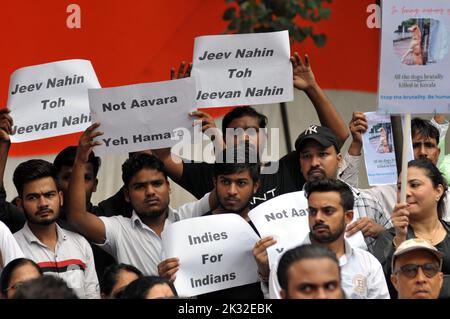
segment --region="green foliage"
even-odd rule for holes
[[[226,9],[223,15],[223,19],[229,22],[226,33],[242,33],[265,32],[288,30],[292,41],[301,42],[310,36],[318,47],[325,45],[326,41],[326,34],[315,34],[312,26],[306,24],[305,21],[316,22],[330,17],[331,10],[323,6],[323,4],[332,2],[332,0],[225,0],[225,2],[232,5]],[[302,22],[302,26],[298,25],[299,20]]]

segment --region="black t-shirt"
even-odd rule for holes
[[[14,233],[22,229],[26,221],[26,217],[23,211],[19,208],[11,203],[6,201],[6,196],[7,198],[6,192],[3,185],[0,188],[0,220],[9,228],[12,233]]]
[[[260,178],[261,184],[257,192],[250,201],[250,210],[261,203],[274,197],[287,193],[301,190],[305,181],[301,172],[298,156],[297,152],[293,151],[284,156],[278,161],[262,166]],[[181,180],[177,183],[197,198],[200,199],[214,188],[213,182],[214,172],[214,164],[204,163],[206,162],[197,163],[183,162],[183,174]],[[278,163],[278,169],[272,173],[272,169],[276,167]]]
[[[122,187],[117,193],[107,199],[100,202],[93,213],[98,216],[104,216],[108,217],[115,216],[119,216],[119,215],[130,218],[132,214],[133,209],[131,203],[127,202],[125,198],[124,192]]]

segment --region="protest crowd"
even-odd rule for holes
[[[149,149],[141,148],[145,135],[134,135],[133,141],[140,145],[127,149],[131,139],[107,140],[109,124],[94,120],[86,125],[77,145],[68,146],[59,152],[52,163],[41,159],[30,159],[19,164],[12,174],[17,194],[6,194],[4,177],[16,121],[13,105],[0,109],[0,245],[1,297],[7,299],[49,298],[86,299],[224,298],[247,299],[433,299],[450,297],[450,210],[446,177],[450,174],[445,165],[445,151],[440,151],[449,125],[444,116],[414,117],[411,122],[412,159],[407,164],[406,185],[402,185],[395,169],[395,182],[364,188],[359,187],[359,163],[363,158],[364,136],[383,134],[374,144],[379,156],[394,155],[389,127],[373,127],[365,113],[355,111],[350,119],[344,118],[318,84],[308,56],[293,52],[288,65],[289,88],[306,94],[318,115],[319,123],[301,123],[307,127],[295,140],[295,150],[272,162],[263,160],[271,119],[259,111],[257,105],[239,105],[225,113],[220,129],[211,115],[191,105],[180,111],[190,125],[197,123],[213,145],[215,163],[199,162],[177,156],[168,145]],[[123,184],[115,185],[118,192],[94,205],[91,198],[101,181],[96,178],[102,163],[96,150],[119,145],[129,155],[120,168]],[[174,209],[170,204],[171,179],[197,198]],[[176,92],[171,97],[134,101],[130,108],[144,108],[153,116],[150,105],[177,103]],[[194,66],[181,64],[177,73],[172,70],[169,85],[197,76]],[[286,87],[261,90],[260,95],[272,96],[286,92]],[[204,100],[222,93],[194,91],[191,96]],[[126,109],[125,103],[103,106],[103,112]],[[340,152],[347,139],[350,145],[348,151]],[[399,200],[402,186],[406,193],[406,200]],[[264,51],[252,55],[270,56],[271,50]],[[247,96],[258,95],[257,90],[247,90]],[[199,60],[214,59],[206,53]],[[232,71],[228,77],[238,76],[240,71]],[[22,93],[19,85],[12,95]],[[248,69],[239,76],[252,75]],[[235,98],[238,91],[227,91]]]

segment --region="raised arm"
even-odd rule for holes
[[[106,239],[106,232],[104,223],[102,222],[100,218],[86,210],[86,200],[84,180],[85,168],[88,161],[89,155],[92,151],[93,147],[101,143],[97,141],[93,141],[94,138],[103,134],[102,132],[94,131],[100,126],[97,122],[88,127],[80,138],[76,156],[69,185],[68,204],[66,214],[69,223],[80,233],[86,237],[91,241],[95,243],[104,243]]]
[[[201,124],[202,132],[210,138],[213,143],[216,152],[220,152],[225,146],[221,131],[216,127],[215,122],[212,116],[205,112],[199,111],[194,111],[189,114],[195,121],[193,125]],[[168,174],[171,179],[178,183],[182,179],[184,166],[181,158],[171,152],[170,148],[163,148],[165,149],[152,150],[164,164]],[[170,76],[171,80],[189,77],[192,67],[191,63],[186,67],[185,61],[181,63],[175,76],[175,69],[171,67]]]
[[[4,183],[4,174],[7,161],[8,154],[10,146],[10,135],[13,123],[11,116],[9,114],[10,110],[6,108],[0,110],[0,187],[3,187]]]
[[[305,55],[304,63],[297,52],[291,57],[291,61],[293,68],[293,81],[294,87],[305,92],[315,108],[320,121],[321,125],[330,128],[342,144],[345,142],[349,135],[347,128],[343,120],[332,103],[317,83],[310,65],[310,61],[308,55]]]

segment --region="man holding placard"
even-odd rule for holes
[[[101,136],[103,132],[95,131],[100,124],[94,123],[81,136],[69,186],[69,203],[67,211],[67,218],[70,224],[81,233],[115,257],[117,262],[134,265],[146,275],[156,275],[162,252],[161,233],[166,225],[185,218],[200,216],[211,209],[208,194],[200,201],[183,205],[177,212],[169,207],[169,196],[170,186],[165,173],[163,164],[154,156],[143,153],[137,154],[128,159],[122,166],[122,176],[125,186],[126,198],[131,204],[134,210],[131,218],[121,216],[107,217],[98,217],[86,211],[84,184],[85,165],[94,146],[99,145],[99,141],[92,141],[96,137]]]
[[[254,154],[253,146],[248,147],[241,147],[229,148],[221,152],[214,165],[214,183],[216,195],[219,205],[217,208],[204,215],[229,214],[235,214],[240,216],[252,226],[253,230],[257,233],[248,216],[250,199],[257,190],[259,186],[259,164],[250,157]],[[200,295],[197,298],[233,298],[244,299],[263,298],[259,283],[256,283],[220,290],[206,294]],[[166,277],[170,280],[174,280],[180,265],[178,258],[169,258],[162,262],[158,267],[160,276]],[[255,275],[257,270],[255,266]]]
[[[329,178],[336,179],[339,163],[341,160],[340,148],[337,138],[328,128],[312,125],[299,136],[295,144],[300,157],[300,166],[305,179],[309,182]],[[356,233],[354,225],[359,224],[365,225],[362,232],[365,242],[370,250],[372,250],[376,239],[381,232],[390,227],[389,221],[383,217],[383,212],[380,205],[375,201],[373,197],[365,195],[358,190],[350,187],[353,193],[354,199],[354,206],[351,208],[358,213],[359,219],[355,222],[350,224],[347,229],[347,238]],[[273,236],[268,236],[261,239],[254,247],[253,252],[258,264],[258,270],[262,278],[267,280],[270,271],[269,258],[267,252],[267,248],[272,246],[276,243]],[[299,243],[303,238],[298,238]]]
[[[339,260],[342,278],[342,286],[347,298],[352,299],[389,299],[389,292],[381,265],[373,255],[361,249],[351,247],[345,238],[345,228],[352,219],[353,215],[354,199],[352,190],[342,181],[325,178],[308,182],[305,186],[305,192],[308,200],[309,212],[308,218],[310,231],[304,240],[303,244],[320,245],[328,248],[335,253]],[[280,298],[280,288],[277,278],[277,267],[271,268],[269,283],[270,298]]]
[[[294,87],[305,92],[315,108],[322,125],[330,128],[338,138],[340,146],[348,137],[348,131],[341,117],[332,103],[319,86],[311,69],[309,57],[305,56],[304,63],[296,51],[294,55],[290,58],[293,69],[293,83]],[[262,167],[261,186],[249,203],[252,208],[269,199],[281,194],[300,190],[305,182],[298,166],[298,156],[297,152],[291,152],[276,162],[271,162]],[[263,131],[267,125],[267,117],[249,106],[235,108],[224,116],[222,123],[222,129],[223,137],[229,145],[247,140],[255,146],[260,157],[263,152],[267,138]],[[170,177],[188,191],[198,198],[213,189],[212,177],[214,176],[213,165],[206,163],[186,163],[181,159],[172,154],[169,149],[155,151],[167,168]],[[202,127],[209,128],[215,123],[209,118],[202,116]],[[239,133],[238,129],[245,130]]]

